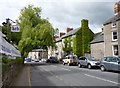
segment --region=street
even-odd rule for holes
[[[119,84],[118,79],[118,73],[114,72],[101,72],[100,69],[91,69],[83,68],[79,68],[76,66],[69,66],[65,65],[65,66],[61,64],[48,64],[44,65],[33,65],[31,68],[31,86],[71,86],[69,87],[84,86],[88,87],[91,86],[105,86],[105,88],[107,88],[109,85],[109,88],[116,86],[120,85]]]

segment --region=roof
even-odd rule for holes
[[[77,29],[75,29],[70,31],[66,34],[58,38],[56,38],[56,42],[62,41],[62,39],[67,37],[70,36],[74,35],[79,29],[78,27]]]
[[[60,37],[58,38],[56,38],[55,41],[57,42],[62,41],[62,38]]]
[[[104,42],[104,34],[101,32],[97,33],[96,33],[94,37],[94,39],[89,43],[92,44],[97,43]]]
[[[62,39],[75,34],[79,29],[78,27],[77,29],[75,29],[69,32],[61,37]]]
[[[112,22],[120,20],[120,13],[119,11],[118,15],[116,15],[109,19],[105,22],[102,24],[105,25],[112,23]]]

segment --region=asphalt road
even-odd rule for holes
[[[84,86],[89,88],[91,86],[95,86],[95,88],[97,88],[99,86],[104,86],[104,88],[116,88],[113,86],[118,86],[120,81],[118,81],[120,76],[119,77],[118,73],[114,72],[101,72],[100,69],[91,69],[83,68],[79,68],[76,66],[69,66],[65,65],[65,66],[61,64],[55,64],[49,65],[51,64],[47,64],[45,65],[33,65],[31,69],[31,86],[67,86],[75,88],[78,86],[80,87],[78,88],[84,87]],[[116,87],[119,88],[120,88],[120,87]]]

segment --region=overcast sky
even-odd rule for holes
[[[6,18],[9,18],[13,20],[19,19],[18,18],[20,14],[20,11],[21,9],[29,4],[31,4],[35,6],[43,8],[42,9],[42,18],[49,18],[50,23],[52,24],[54,28],[57,28],[61,30],[59,31],[66,32],[66,27],[71,27],[75,29],[81,26],[81,20],[84,19],[88,19],[89,21],[89,26],[92,31],[96,33],[97,32],[101,31],[102,24],[108,19],[112,17],[114,14],[113,7],[114,9],[114,3],[119,0],[100,0],[98,3],[98,0],[0,0],[0,25],[4,22]]]

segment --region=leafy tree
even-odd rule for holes
[[[67,55],[71,53],[72,49],[71,42],[71,40],[72,42],[71,37],[67,37],[69,38],[65,38],[64,43],[63,51],[65,51]]]
[[[19,48],[23,56],[26,57],[29,51],[30,52],[32,49],[41,48],[47,49],[48,46],[55,46],[54,41],[54,30],[52,26],[48,20],[49,19],[45,19],[41,18],[41,8],[35,7],[31,5],[28,5],[28,6],[24,8],[21,10],[21,14],[19,18],[20,22],[20,26],[22,33],[21,39],[19,43]]]
[[[11,28],[12,24],[9,19],[6,19],[6,22],[1,23],[3,24],[1,27],[3,35],[4,33],[8,39],[7,40],[8,42],[12,41],[14,44],[18,45],[19,40],[20,42],[21,36],[21,32],[11,32]],[[17,23],[16,22],[16,24],[17,24]]]

